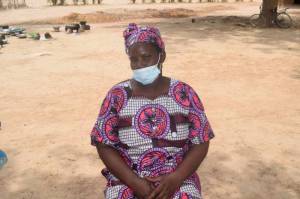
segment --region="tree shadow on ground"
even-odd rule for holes
[[[201,41],[208,40],[213,40],[221,42],[225,42],[230,39],[238,39],[242,42],[250,45],[253,44],[261,44],[263,47],[256,47],[257,50],[260,50],[264,53],[272,53],[272,48],[282,50],[288,53],[295,51],[299,52],[300,48],[292,49],[288,46],[292,43],[296,44],[300,42],[300,25],[297,25],[289,29],[269,28],[252,28],[249,22],[249,17],[231,16],[208,16],[195,18],[193,24],[191,18],[162,20],[158,22],[140,23],[143,25],[151,25],[159,27],[164,38],[168,40],[168,44],[170,50],[176,44],[180,43],[187,46],[195,44],[195,40]],[[109,28],[125,29],[126,25],[125,23],[124,26],[114,25],[106,26]],[[298,20],[295,24],[300,24]]]

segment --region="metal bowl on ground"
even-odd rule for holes
[[[86,30],[90,30],[91,28],[91,26],[89,25],[85,25],[84,29]]]
[[[9,29],[9,26],[7,25],[0,25],[0,28],[3,29]]]
[[[68,32],[72,32],[76,31],[78,33],[80,29],[80,25],[78,24],[69,24],[65,26],[65,31]]]
[[[23,33],[19,34],[16,34],[16,38],[17,37],[21,39],[27,38],[27,35]]]
[[[60,32],[60,26],[53,26],[54,33],[55,32]]]

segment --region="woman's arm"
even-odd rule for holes
[[[120,181],[126,185],[131,188],[138,197],[139,198],[145,198],[150,195],[151,191],[151,184],[145,180],[141,178],[138,177],[124,161],[119,154],[117,150],[109,146],[104,144],[99,143],[96,145],[99,156],[105,165],[112,174],[117,177]]]
[[[193,174],[197,169],[206,156],[208,151],[209,145],[209,141],[201,144],[192,145],[191,147],[184,158],[183,162],[179,165],[174,174],[175,175],[176,175],[178,179],[182,181],[182,182]]]
[[[192,175],[197,169],[206,156],[209,146],[209,141],[204,143],[192,145],[181,163],[174,172],[169,174],[169,175],[157,177],[158,178],[147,178],[149,181],[154,182],[160,182],[160,184],[152,193],[149,197],[149,199],[162,199],[169,198],[175,193],[176,189],[180,187],[184,181],[186,179]]]

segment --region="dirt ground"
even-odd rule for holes
[[[114,84],[131,76],[128,59],[125,54],[122,35],[123,30],[130,21],[158,26],[166,43],[167,58],[163,70],[164,74],[188,82],[199,93],[216,136],[212,141],[208,156],[198,170],[201,179],[204,198],[209,199],[296,199],[300,198],[300,150],[299,145],[300,133],[300,28],[282,29],[255,29],[248,26],[246,17],[258,11],[259,2],[239,3],[165,4],[130,5],[122,4],[95,6],[40,7],[0,12],[0,24],[7,23],[24,24],[28,31],[51,32],[53,19],[57,23],[74,12],[84,14],[102,11],[120,17],[116,20],[96,21],[101,23],[92,23],[92,30],[81,34],[51,33],[54,39],[49,41],[35,41],[27,39],[8,38],[9,44],[0,50],[0,119],[2,126],[0,132],[0,148],[8,153],[9,160],[7,164],[0,172],[0,199],[39,199],[43,198],[56,199],[90,199],[103,198],[102,191],[106,183],[100,173],[103,166],[90,142],[89,133],[95,121],[101,101],[109,88]],[[186,17],[169,17],[166,13],[176,12],[180,8],[184,8],[186,13],[194,13]],[[296,7],[290,10],[294,19],[299,19],[300,10]],[[162,10],[166,15],[148,18],[152,14]],[[191,17],[196,17],[196,23],[191,23]]]

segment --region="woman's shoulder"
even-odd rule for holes
[[[171,88],[177,87],[180,88],[186,88],[186,89],[194,91],[194,90],[190,84],[182,80],[173,78],[169,78],[171,79],[171,84],[170,82]]]
[[[113,86],[111,89],[111,90],[115,88],[121,88],[130,87],[130,79],[129,79],[122,81],[118,83],[117,83],[114,85]]]
[[[107,98],[112,98],[110,97],[115,96],[118,95],[116,96],[123,95],[125,97],[127,97],[128,90],[130,89],[130,80],[128,79],[129,80],[125,80],[121,82],[115,84],[107,90],[106,95]]]
[[[117,90],[127,90],[125,89],[130,88],[130,79],[126,80],[125,80],[115,84],[109,89],[107,93],[109,94]]]

